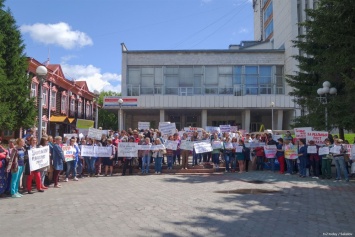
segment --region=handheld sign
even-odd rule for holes
[[[44,146],[46,147],[39,148],[35,148],[28,150],[29,162],[30,167],[30,171],[38,170],[39,169],[49,166],[49,146]]]

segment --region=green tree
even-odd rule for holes
[[[317,129],[326,129],[325,124],[325,106],[327,106],[328,116],[328,128],[339,128],[340,132],[340,137],[344,137],[343,133],[344,129],[349,130],[354,130],[355,126],[355,106],[353,101],[353,97],[355,90],[355,72],[353,68],[355,60],[355,1],[351,0],[319,0],[317,9],[310,9],[306,10],[309,19],[299,25],[306,28],[306,34],[300,36],[294,42],[294,46],[298,48],[301,53],[294,57],[298,60],[300,72],[293,76],[288,76],[287,81],[295,90],[289,94],[294,95],[297,103],[307,111],[306,115],[300,117],[295,120],[295,126],[311,126]],[[337,88],[337,95],[328,97],[326,104],[317,99],[317,89],[322,87],[323,81],[329,81],[333,87]]]
[[[30,92],[30,85],[26,73],[28,66],[26,57],[24,54],[24,49],[25,47],[22,40],[21,34],[11,13],[10,10],[4,10],[4,0],[0,0],[0,70],[0,121],[0,129],[7,129],[16,130],[22,127],[32,127],[35,122],[36,114],[36,110],[34,104],[34,100],[29,98]]]
[[[104,129],[107,129],[118,130],[118,116],[117,112],[104,109],[100,108],[98,112],[98,125]],[[119,93],[111,91],[101,91],[98,100],[98,102],[101,107],[103,106],[103,101],[105,96],[119,96],[122,94],[120,93]]]

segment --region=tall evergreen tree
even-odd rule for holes
[[[30,98],[30,83],[27,77],[26,72],[28,68],[27,58],[24,54],[24,47],[20,31],[19,31],[14,18],[9,10],[4,10],[4,0],[0,0],[0,71],[0,123],[0,129],[7,129],[16,130],[22,127],[31,127],[35,124],[36,114],[36,110],[34,100]]]
[[[354,68],[355,56],[355,0],[319,0],[317,9],[307,9],[306,14],[310,17],[300,25],[306,28],[306,34],[300,35],[296,41],[294,41],[294,46],[299,48],[301,54],[294,57],[298,60],[300,72],[293,76],[288,76],[287,81],[294,89],[290,94],[295,96],[297,103],[303,108],[307,110],[306,115],[297,118],[295,122],[295,126],[311,126],[317,129],[326,129],[325,120],[325,108],[328,112],[328,128],[339,128],[340,136],[343,137],[343,130],[355,130],[355,106],[353,98],[355,90],[355,72]],[[326,104],[317,99],[317,89],[322,87],[323,81],[329,81],[333,87],[337,88],[337,95],[327,97],[328,104]]]

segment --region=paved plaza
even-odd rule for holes
[[[84,178],[77,182],[62,183],[62,189],[51,188],[43,193],[28,194],[19,199],[9,198],[0,199],[1,209],[0,214],[1,236],[37,236],[64,236],[192,236],[196,237],[215,236],[355,236],[355,180],[351,180],[350,183],[319,180],[282,175],[267,171],[261,172],[253,171],[248,173],[240,174],[234,173],[201,175],[175,175],[171,174],[153,175],[133,175],[92,178]],[[237,194],[243,192],[248,194]]]

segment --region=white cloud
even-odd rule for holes
[[[73,65],[62,63],[61,65],[64,74],[67,78],[74,79],[78,81],[86,81],[90,91],[94,91],[95,90],[100,91],[104,90],[109,91],[121,92],[121,75],[114,73],[107,72],[105,73],[101,73],[101,69],[96,67],[92,65]]]
[[[38,23],[31,25],[21,25],[20,29],[22,33],[29,33],[31,38],[35,41],[48,45],[52,44],[61,46],[66,49],[72,49],[76,47],[81,47],[93,45],[93,41],[86,33],[78,31],[73,31],[68,24],[63,22],[60,22],[56,24],[46,24]]]
[[[246,28],[241,28],[239,31],[239,33],[247,33],[250,31]]]

